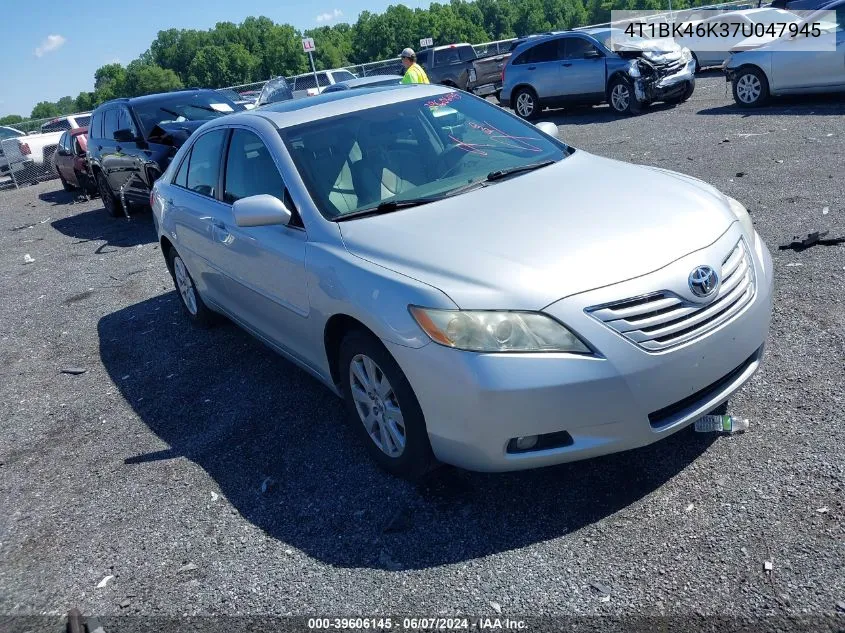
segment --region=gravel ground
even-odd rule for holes
[[[845,460],[843,456],[845,359],[845,246],[819,246],[800,252],[776,250],[793,236],[822,228],[845,235],[845,106],[837,98],[791,99],[751,113],[734,108],[721,77],[700,78],[694,98],[676,109],[658,106],[638,118],[618,119],[604,107],[549,115],[569,143],[599,155],[676,170],[702,178],[746,203],[775,260],[777,304],[763,370],[730,402],[730,412],[752,420],[748,434],[713,439],[685,431],[646,449],[546,470],[487,476],[444,467],[419,487],[393,479],[374,468],[343,422],[341,404],[322,386],[230,324],[198,332],[182,317],[147,212],[130,221],[109,219],[98,200],[77,202],[54,181],[0,194],[0,256],[3,300],[0,306],[0,508],[0,614],[60,614],[74,606],[96,614],[416,614],[529,615],[819,615],[845,611]],[[60,372],[74,366],[87,371],[79,376]]]

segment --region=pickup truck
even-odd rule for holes
[[[473,47],[468,42],[424,49],[417,53],[417,61],[425,70],[431,82],[462,89],[483,97],[493,94],[499,95],[502,85],[501,72],[511,53],[482,57],[478,57]]]
[[[32,133],[4,142],[3,149],[11,170],[15,172],[15,177],[27,181],[36,181],[41,179],[54,177],[55,173],[52,168],[52,159],[64,131],[87,126],[90,120],[90,112],[59,117],[51,120],[41,126],[41,133]]]

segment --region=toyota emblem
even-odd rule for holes
[[[719,280],[716,271],[708,265],[702,265],[694,269],[689,276],[689,286],[693,294],[698,297],[706,297],[712,294],[718,288]]]

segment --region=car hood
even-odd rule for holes
[[[631,165],[579,151],[554,165],[451,198],[410,209],[339,223],[344,244],[352,254],[440,289],[461,308],[536,310],[564,297],[645,275],[717,240],[735,220],[723,194],[700,180],[656,168]]]

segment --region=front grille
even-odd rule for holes
[[[720,286],[714,299],[706,304],[692,303],[667,290],[589,308],[587,312],[648,352],[658,352],[688,342],[725,323],[738,313],[753,299],[755,291],[755,280],[752,260],[744,241],[740,240],[723,261],[720,276]]]

